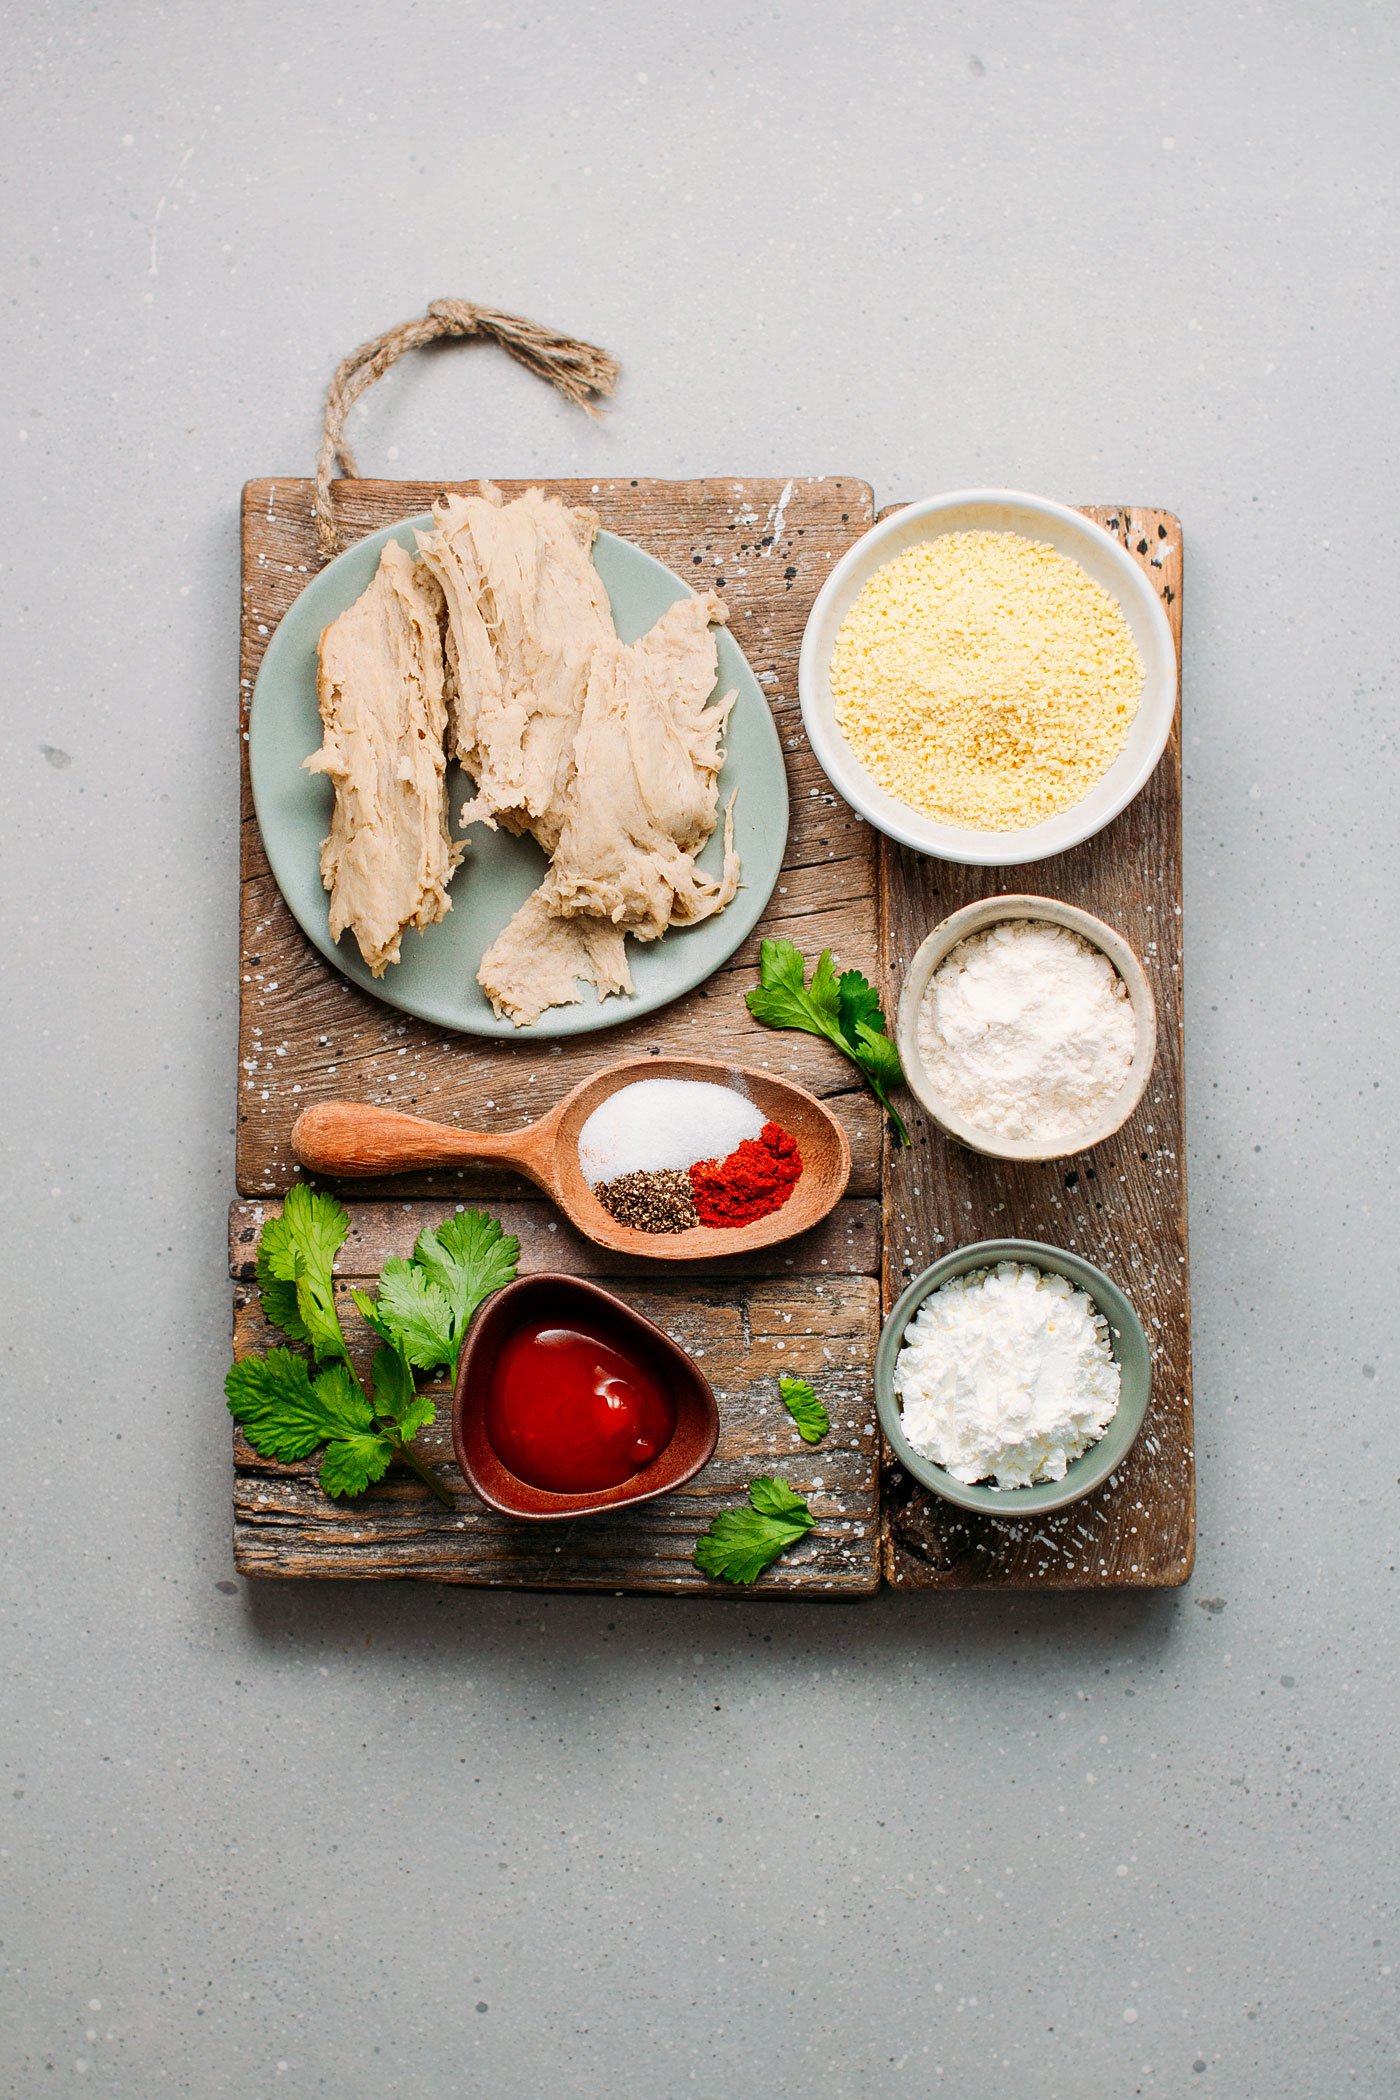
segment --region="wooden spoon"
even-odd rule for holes
[[[850,1175],[850,1148],[841,1124],[814,1095],[765,1072],[694,1058],[643,1057],[613,1066],[576,1087],[541,1120],[512,1133],[485,1133],[455,1128],[369,1104],[330,1101],[304,1109],[292,1129],[291,1142],[297,1160],[316,1173],[335,1178],[371,1177],[469,1163],[495,1163],[523,1174],[545,1191],[586,1238],[615,1252],[672,1260],[700,1260],[773,1245],[808,1229],[827,1216],[845,1191]],[[578,1157],[579,1131],[600,1103],[623,1086],[655,1078],[693,1079],[734,1086],[750,1096],[766,1119],[779,1123],[796,1139],[804,1169],[784,1206],[744,1226],[716,1228],[698,1226],[679,1233],[651,1234],[620,1224],[599,1202],[583,1176]]]

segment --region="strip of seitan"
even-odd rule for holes
[[[628,646],[614,636],[594,649],[552,868],[483,958],[477,977],[497,1011],[526,1026],[550,1006],[578,999],[576,980],[595,983],[601,996],[632,989],[622,939],[627,932],[644,941],[659,938],[672,923],[693,923],[725,908],[738,889],[740,868],[732,837],[732,795],[725,816],[725,861],[719,881],[700,872],[694,861],[716,826],[722,737],[736,694],[708,706],[718,673],[714,628],[727,614],[713,593],[677,601],[639,642]]]
[[[463,809],[462,822],[481,821],[535,836],[547,853],[554,848],[593,649],[614,636],[609,600],[590,555],[599,520],[592,510],[570,508],[533,488],[509,504],[485,482],[479,496],[444,495],[434,506],[435,530],[419,536],[420,553],[444,590],[447,605],[452,744],[456,756],[476,782],[476,793]]]
[[[369,588],[320,637],[317,696],[324,730],[322,747],[304,765],[331,778],[336,793],[331,827],[321,851],[321,874],[330,896],[329,927],[333,940],[350,928],[374,977],[399,960],[401,935],[409,925],[423,929],[441,919],[450,907],[447,886],[463,851],[450,835],[444,743],[446,715],[441,627],[444,597],[432,574],[395,541],[389,541]]]
[[[726,812],[724,869],[719,882],[699,871],[695,859],[716,827],[723,735],[737,695],[734,691],[710,706],[719,666],[714,628],[727,619],[727,608],[713,592],[678,600],[635,645],[614,640],[594,650],[574,753],[574,773],[544,892],[559,915],[602,918],[646,941],[657,939],[673,923],[694,923],[724,909],[738,889],[739,865],[732,838],[732,809]]]
[[[519,1028],[532,1024],[550,1007],[578,1002],[580,981],[595,984],[600,998],[633,990],[622,931],[607,922],[589,918],[561,918],[552,912],[542,884],[525,900],[484,956],[477,976],[498,1015],[507,1015]]]
[[[717,882],[694,864],[716,826],[722,739],[735,695],[709,706],[718,671],[713,625],[725,621],[725,607],[714,594],[680,601],[635,645],[617,638],[608,598],[590,555],[599,519],[533,489],[508,504],[485,482],[476,496],[444,495],[434,506],[434,527],[418,539],[421,561],[441,586],[446,610],[446,684],[452,749],[477,786],[461,817],[533,836],[554,863],[540,886],[488,950],[477,976],[497,1011],[526,1026],[552,1005],[571,1002],[590,981],[602,997],[632,989],[622,936],[658,939],[671,923],[692,923],[725,908],[739,887],[730,808],[726,811],[724,868]]]

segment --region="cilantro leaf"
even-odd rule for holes
[[[436,1405],[430,1394],[416,1393],[397,1420],[397,1427],[404,1445],[435,1421]]]
[[[903,1144],[910,1143],[908,1131],[890,1100],[890,1089],[904,1081],[896,1046],[890,1041],[878,993],[858,970],[837,974],[830,949],[823,949],[807,985],[804,960],[792,941],[766,939],[760,945],[760,985],[746,995],[746,1006],[755,1019],[772,1028],[796,1028],[827,1038],[856,1065],[893,1122]]]
[[[371,1367],[374,1412],[378,1416],[393,1421],[403,1442],[408,1441],[435,1418],[435,1406],[431,1397],[416,1392],[412,1369],[396,1347],[385,1345],[376,1352]]]
[[[861,972],[852,969],[842,973],[838,981],[838,1011],[841,1033],[853,1048],[859,1044],[858,1026],[863,1023],[883,1036],[887,1033],[879,994]]]
[[[486,1297],[515,1278],[519,1253],[519,1239],[505,1234],[498,1220],[481,1211],[469,1210],[450,1216],[435,1230],[426,1230],[418,1237],[413,1262],[447,1299],[451,1322],[451,1348],[441,1360],[455,1368],[457,1356],[473,1314]]]
[[[256,1268],[265,1314],[291,1340],[307,1344],[316,1363],[284,1347],[235,1363],[224,1382],[229,1407],[256,1451],[285,1463],[295,1463],[325,1445],[319,1480],[328,1496],[355,1495],[383,1476],[395,1456],[416,1473],[438,1500],[451,1509],[452,1493],[410,1442],[436,1418],[433,1398],[417,1391],[414,1373],[454,1364],[471,1317],[484,1297],[514,1276],[520,1246],[494,1219],[481,1212],[461,1213],[421,1236],[412,1259],[390,1258],[380,1276],[378,1296],[353,1288],[351,1298],[380,1343],[372,1363],[372,1398],[361,1383],[345,1341],[334,1298],[334,1259],[350,1230],[346,1213],[334,1199],[299,1183],[289,1191],[280,1216],[267,1220],[260,1235]]]
[[[814,1527],[814,1521],[804,1501],[784,1482],[768,1475],[755,1480],[749,1488],[750,1508],[720,1512],[697,1543],[693,1557],[698,1568],[710,1577],[743,1585],[753,1584],[770,1564]]]
[[[327,1440],[371,1425],[372,1413],[345,1365],[330,1365],[313,1379],[306,1359],[280,1347],[262,1356],[250,1356],[232,1366],[224,1382],[228,1407],[255,1451],[283,1463],[295,1463]]]
[[[774,1476],[760,1476],[749,1486],[749,1499],[756,1512],[795,1525],[801,1533],[813,1528],[814,1521],[806,1503],[787,1482]]]
[[[290,1340],[305,1343],[311,1338],[299,1312],[295,1282],[282,1279],[273,1272],[269,1258],[260,1243],[256,1264],[256,1273],[264,1316]],[[268,1224],[275,1224],[281,1221],[273,1220]]]
[[[255,1451],[288,1464],[307,1456],[328,1435],[324,1417],[317,1402],[306,1358],[279,1347],[262,1356],[250,1356],[232,1365],[223,1384],[229,1409]]]
[[[791,1415],[804,1442],[808,1444],[817,1444],[828,1433],[830,1426],[829,1416],[807,1381],[782,1374],[779,1379],[780,1397]]]
[[[325,1493],[332,1497],[357,1495],[384,1475],[397,1447],[388,1435],[369,1429],[358,1429],[327,1444],[319,1475],[320,1483]]]
[[[805,962],[791,940],[765,938],[760,945],[760,986],[745,996],[749,1013],[767,1026],[778,1028],[793,1027],[839,1041],[839,995],[830,950],[822,951],[810,989],[805,986]]]
[[[378,1300],[374,1302],[371,1323],[380,1336],[395,1346],[411,1366],[427,1371],[452,1360],[454,1352],[452,1309],[445,1292],[418,1267],[401,1257],[390,1257],[380,1275]]]
[[[258,1279],[265,1292],[272,1285],[272,1304],[263,1299],[269,1317],[293,1340],[308,1342],[318,1359],[348,1355],[334,1302],[333,1258],[350,1230],[347,1214],[335,1199],[298,1182],[288,1191],[280,1217],[268,1219],[261,1230],[258,1254]],[[287,1286],[295,1288],[295,1316]]]
[[[373,1423],[373,1411],[356,1375],[348,1364],[334,1363],[317,1372],[313,1381],[315,1392],[330,1425],[330,1434],[337,1436],[368,1427]]]
[[[388,1329],[387,1322],[382,1318],[375,1300],[369,1293],[357,1287],[351,1287],[350,1296],[357,1310],[379,1339],[387,1343],[392,1343],[392,1336]]]

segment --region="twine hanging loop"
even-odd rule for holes
[[[360,395],[405,353],[447,337],[478,337],[492,340],[528,369],[554,386],[565,398],[595,417],[599,412],[592,397],[612,395],[620,369],[617,360],[597,346],[559,334],[524,318],[478,306],[460,299],[433,300],[424,314],[358,346],[338,366],[327,391],[322,440],[317,468],[314,513],[318,547],[324,560],[338,552],[340,542],[332,489],[337,469],[347,477],[358,478],[358,467],[343,432],[347,416]]]

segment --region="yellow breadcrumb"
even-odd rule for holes
[[[862,588],[839,631],[829,669],[838,725],[860,761],[889,794],[930,818],[975,829],[1024,829],[1078,802],[1116,759],[1138,706],[1143,682],[1143,663],[1118,602],[1069,557],[1014,532],[954,532],[915,545],[879,569]]]

